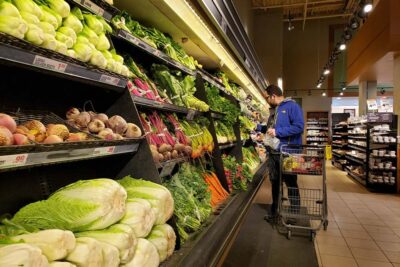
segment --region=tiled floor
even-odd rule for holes
[[[350,178],[343,172],[329,165],[327,168],[327,182],[329,221],[328,231],[319,231],[315,241],[316,249],[320,266],[327,267],[348,267],[346,266],[373,267],[400,266],[400,196],[396,195],[371,193]],[[299,183],[307,188],[313,185],[316,185],[321,181],[312,177],[301,177]]]

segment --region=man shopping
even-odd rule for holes
[[[282,90],[277,86],[271,85],[266,88],[267,96],[267,101],[271,108],[270,116],[267,124],[266,131],[267,148],[268,154],[268,168],[272,189],[272,202],[270,214],[266,215],[266,220],[272,222],[275,220],[277,213],[277,209],[280,187],[280,147],[283,145],[302,145],[302,135],[304,128],[303,112],[300,106],[295,101],[290,98],[284,98]],[[300,205],[300,198],[297,181],[297,175],[283,175],[282,177],[288,188],[289,188],[288,193],[291,209],[294,211],[299,211]]]

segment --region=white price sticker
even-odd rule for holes
[[[0,169],[2,168],[14,166],[20,166],[25,165],[28,158],[28,154],[16,154],[14,155],[0,156]]]
[[[139,45],[139,40],[135,37],[128,33],[126,33],[126,38],[131,42],[137,45]]]
[[[120,80],[119,78],[113,77],[108,75],[102,74],[100,78],[100,82],[102,82],[117,86],[119,84]]]
[[[88,0],[83,0],[83,5],[91,10],[96,14],[100,16],[103,16],[104,12],[104,10],[97,5],[92,2]]]
[[[54,60],[44,57],[37,55],[36,55],[33,62],[33,65],[43,68],[48,69],[53,71],[64,72],[66,71],[67,65],[68,64]]]
[[[171,175],[172,172],[176,164],[176,162],[170,162],[166,163],[162,169],[162,171],[161,171],[159,176],[162,177],[168,176]]]
[[[116,146],[111,146],[109,147],[103,147],[95,148],[94,151],[93,155],[109,155],[114,153],[115,147]]]

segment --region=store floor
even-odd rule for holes
[[[318,232],[315,242],[314,254],[318,259],[319,266],[328,267],[345,267],[349,266],[370,267],[400,266],[400,195],[380,194],[368,192],[364,187],[348,177],[345,173],[327,164],[327,181],[329,220],[328,230]],[[274,254],[279,257],[294,258],[289,253],[304,257],[311,257],[309,250],[304,251],[307,241],[307,237],[295,236],[290,240],[286,240],[282,237],[275,240],[283,250],[273,250]],[[233,253],[228,256],[225,266],[276,266],[283,267],[288,266],[307,267],[316,265],[305,265],[301,263],[302,258],[296,263],[289,260],[278,265],[272,265],[267,256],[258,256],[250,255],[251,251],[243,249],[245,253],[241,253],[241,264],[235,265],[233,261],[229,259]],[[266,181],[257,196],[253,208],[258,206],[270,203],[269,182]],[[252,231],[259,237],[251,241],[257,243],[264,244],[265,249],[270,250],[274,244],[266,241],[275,234],[267,233],[263,228],[258,231],[254,229]],[[311,176],[301,176],[299,180],[299,186],[307,188],[319,187],[321,179]],[[231,250],[241,251],[240,243],[236,242]],[[253,227],[246,227],[250,229],[255,228],[260,225],[261,221],[253,221]],[[237,241],[244,242],[238,238],[248,234],[240,231]],[[244,265],[246,253],[250,264]],[[270,251],[265,251],[265,255],[272,255]],[[255,263],[254,258],[264,261]],[[250,210],[249,216],[253,215]],[[296,252],[296,247],[300,250]]]

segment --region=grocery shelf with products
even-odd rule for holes
[[[75,242],[93,254],[84,261],[97,262],[101,267],[101,251],[113,252],[114,265],[140,262],[140,253],[149,253],[150,266],[202,265],[207,266],[219,261],[238,230],[264,178],[266,163],[260,159],[253,145],[244,146],[255,126],[253,114],[241,111],[243,105],[250,110],[260,110],[259,104],[225,73],[218,71],[216,77],[201,68],[200,64],[167,35],[156,29],[155,25],[146,28],[138,23],[127,13],[101,0],[60,2],[70,10],[63,20],[54,27],[54,38],[39,41],[33,34],[12,37],[11,32],[0,33],[0,70],[3,74],[0,104],[0,215],[8,214],[7,219],[0,222],[4,229],[18,225],[25,235],[37,230],[58,229],[71,238],[71,245],[59,256],[50,257],[43,250],[39,254],[48,261],[66,260],[78,265],[84,265],[77,256],[79,252]],[[122,233],[132,239],[139,240],[120,252],[112,245],[101,245],[99,232],[110,234]],[[169,245],[161,249],[153,245],[159,237]],[[87,203],[87,208],[77,215],[78,205]],[[133,30],[140,28],[147,34],[146,38]],[[62,216],[51,207],[66,209]],[[138,218],[136,212],[143,213],[143,218]],[[34,220],[39,212],[42,220]]]
[[[348,138],[347,121],[348,117],[349,117],[347,113],[331,113],[332,123],[332,127],[331,131],[332,135],[332,164],[341,170],[345,170],[346,164],[347,166],[347,161],[345,156],[347,151]]]
[[[307,144],[314,145],[327,145],[329,142],[329,116],[328,118],[329,113],[327,112],[307,112],[306,131],[306,140]]]

